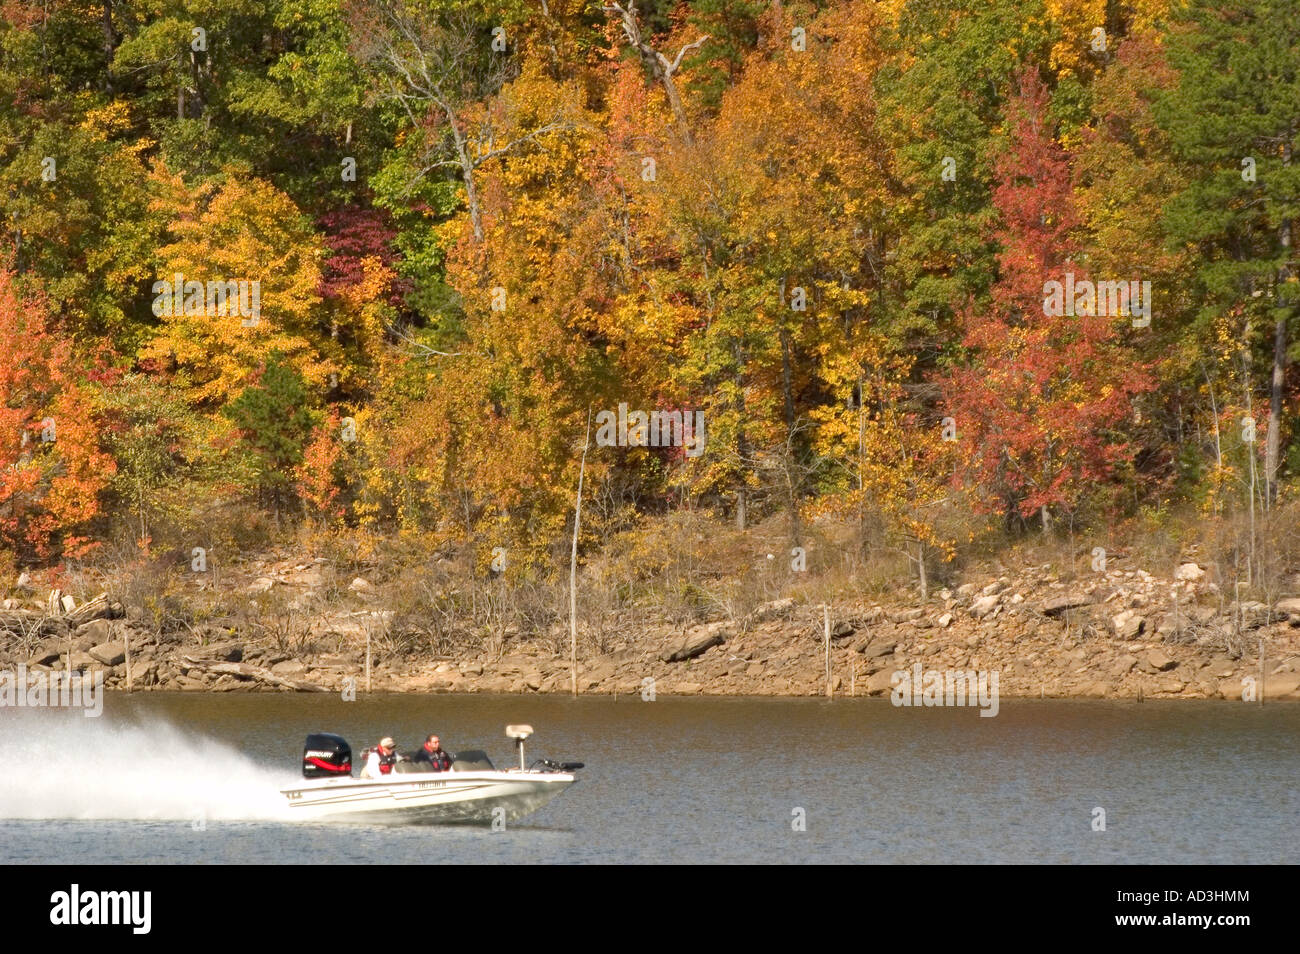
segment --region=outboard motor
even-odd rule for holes
[[[303,756],[302,774],[304,778],[310,779],[340,777],[347,777],[351,776],[352,754],[348,742],[340,736],[326,733],[315,733],[307,736]]]

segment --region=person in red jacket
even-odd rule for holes
[[[412,758],[412,762],[427,762],[431,764],[433,771],[438,772],[451,770],[451,756],[441,748],[439,736],[430,733],[421,749],[416,752]]]

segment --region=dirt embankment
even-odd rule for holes
[[[1139,570],[1114,570],[1069,583],[1058,580],[1046,565],[937,592],[926,601],[860,602],[830,607],[829,680],[822,608],[787,599],[765,604],[742,619],[711,622],[684,629],[661,625],[630,625],[598,652],[581,648],[576,680],[578,692],[592,694],[826,695],[880,696],[888,694],[897,670],[980,670],[999,673],[999,694],[1012,697],[1147,698],[1242,698],[1261,691],[1267,700],[1300,699],[1300,598],[1234,603],[1196,564],[1185,564],[1164,580]],[[336,609],[308,609],[297,620],[311,639],[296,647],[265,635],[255,639],[227,621],[209,621],[168,639],[149,633],[139,607],[123,606],[111,597],[80,606],[56,593],[9,599],[0,613],[0,671],[102,670],[109,689],[192,691],[367,691],[366,639],[389,620],[368,582],[357,579]],[[570,692],[571,680],[566,629],[508,640],[497,650],[477,649],[446,657],[372,650],[368,687],[375,692]],[[263,566],[264,575],[241,585],[249,593],[312,588],[313,564]]]

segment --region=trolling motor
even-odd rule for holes
[[[506,727],[506,735],[514,740],[519,754],[520,770],[534,771],[539,765],[544,771],[559,772],[569,772],[585,767],[583,762],[560,762],[548,759],[539,759],[534,761],[531,766],[525,769],[524,740],[534,732],[530,725],[510,725]]]

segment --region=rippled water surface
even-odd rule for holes
[[[670,699],[380,695],[345,703],[334,695],[109,695],[101,718],[86,718],[77,710],[0,709],[0,863],[717,862],[800,862],[1297,863],[1300,854],[1300,704],[1004,700],[996,718],[980,718],[976,709],[896,709],[885,700]],[[294,782],[306,733],[337,731],[358,750],[389,733],[405,751],[436,730],[449,750],[484,747],[501,767],[513,757],[503,726],[522,721],[535,726],[528,755],[586,761],[578,783],[540,811],[497,833],[487,828],[312,825],[279,821],[278,784]],[[1091,830],[1097,807],[1105,810],[1106,832]]]

